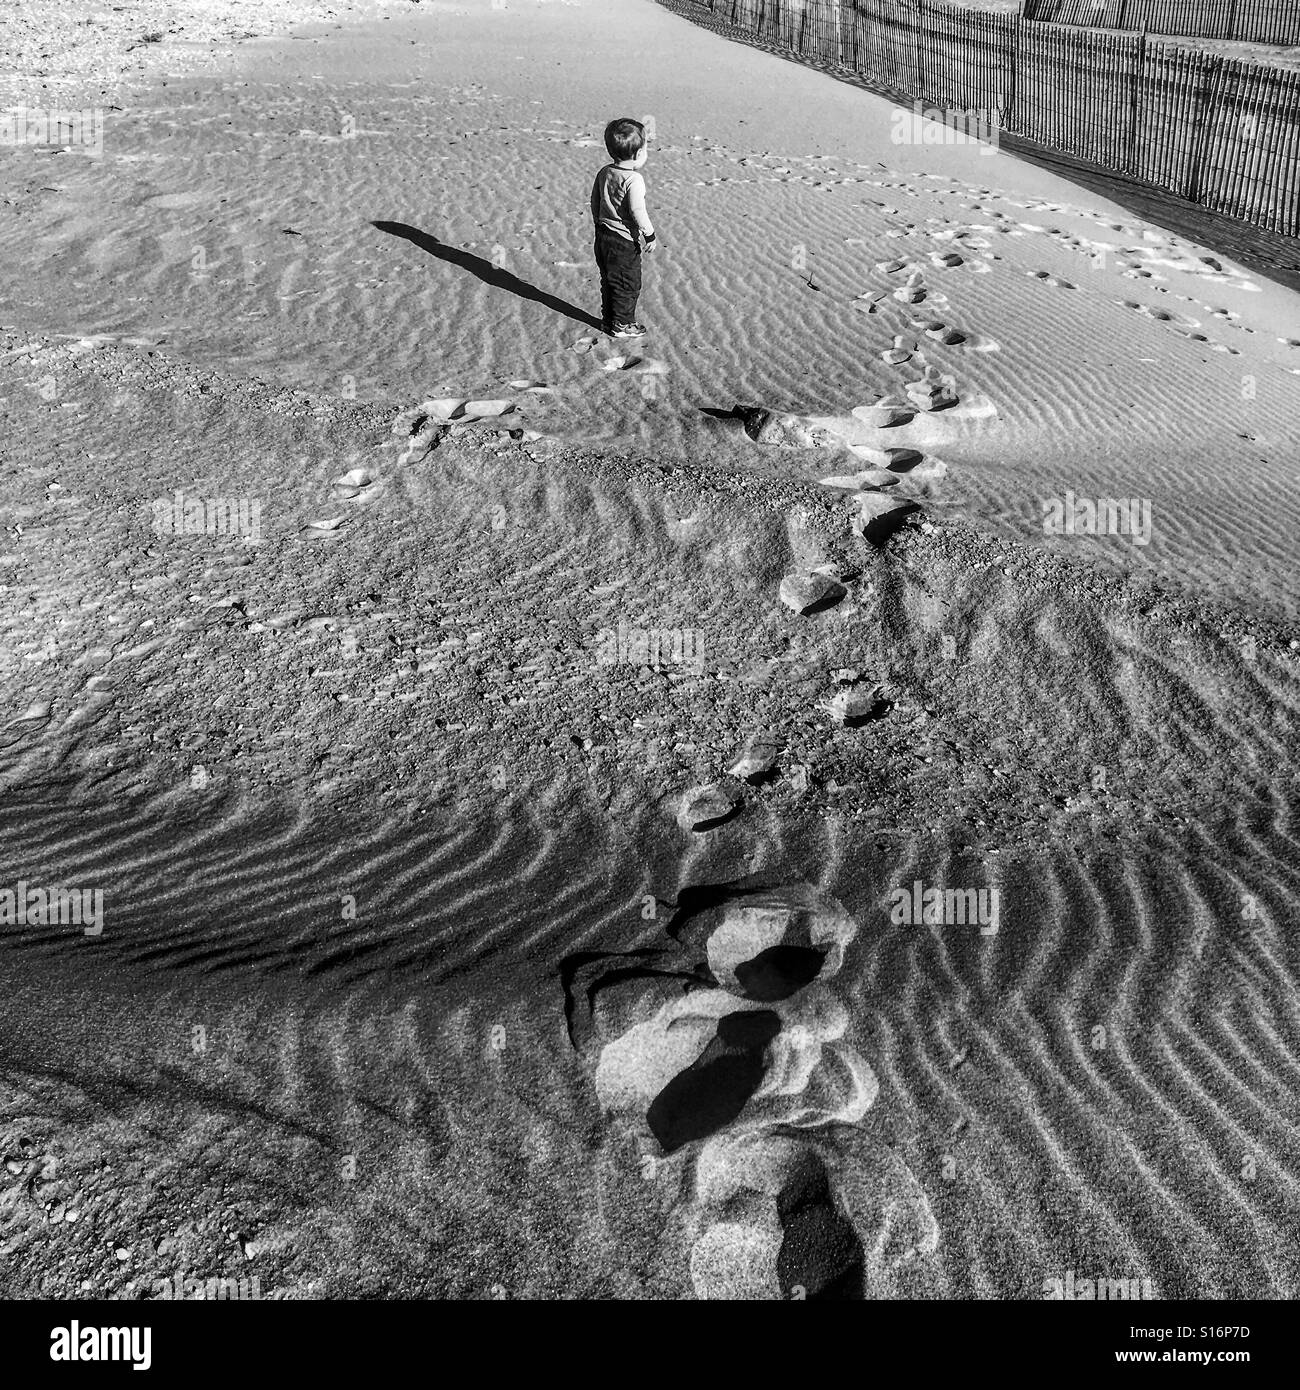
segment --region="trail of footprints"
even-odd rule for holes
[[[660,153],[721,159],[747,172],[747,181],[799,182],[826,189],[856,184],[916,198],[927,192],[923,185],[944,185],[940,192],[960,199],[959,206],[991,220],[955,226],[948,219],[932,217],[884,232],[888,238],[923,238],[950,246],[930,250],[924,259],[936,271],[961,269],[970,274],[989,274],[1000,257],[993,249],[998,238],[1046,237],[1088,260],[1092,269],[1108,269],[1165,293],[1163,270],[1191,273],[1210,283],[1256,292],[1260,287],[1222,264],[1216,257],[1191,249],[1169,234],[1115,220],[1093,209],[1040,199],[1018,200],[952,176],[934,173],[902,175],[878,162],[873,166],[821,155],[804,156],[740,153],[696,134],[689,146],[659,145]],[[867,291],[854,302],[868,312],[878,312],[881,300],[890,294],[902,303],[946,309],[946,298],[926,286],[920,263],[900,257],[877,266],[884,273],[907,272],[906,282],[887,292]],[[1168,312],[1120,299],[1122,306],[1148,316],[1208,350],[1236,356],[1240,351],[1198,331],[1200,325],[1192,315]],[[1131,240],[1121,243],[1089,238],[1049,224],[1022,219],[992,204],[995,199],[1022,214],[1051,214],[1093,221],[1106,231],[1125,234]],[[992,340],[941,322],[932,334],[929,324],[922,330],[944,346],[993,351],[997,345]],[[1252,333],[1234,311],[1198,304],[1189,296],[1179,296],[1216,321]],[[1081,286],[1067,277],[1043,269],[1025,272],[1051,289],[1078,292]],[[605,370],[661,371],[663,366],[632,357],[607,363]],[[593,131],[568,136],[552,129],[543,136],[587,148],[601,143]],[[901,366],[906,345],[896,342],[884,350],[884,361]],[[694,181],[699,186],[716,186],[733,180],[724,174]],[[887,215],[900,215],[899,209],[878,199],[868,200]],[[574,344],[577,351],[589,351],[595,340]],[[1285,369],[1300,376],[1300,366]]]
[[[640,1151],[635,1171],[652,1177],[661,1163],[687,1162],[694,1174],[678,1209],[687,1224],[692,1284],[700,1298],[862,1298],[885,1267],[937,1248],[938,1226],[921,1189],[900,1164],[880,1170],[869,1149],[845,1165],[838,1154],[879,1092],[873,1070],[846,1037],[850,1014],[832,983],[859,928],[841,905],[803,882],[778,886],[696,885],[681,890],[658,944],[626,954],[569,956],[561,965],[570,1041],[587,1060],[603,1112]],[[859,1229],[877,1227],[882,1218],[891,1229],[892,1256],[864,1248]]]
[[[1219,258],[1187,244],[1172,234],[1115,220],[1093,209],[1043,200],[1023,201],[943,175],[925,175],[927,179],[949,183],[964,209],[992,220],[934,231],[934,225],[946,220],[934,218],[885,231],[887,239],[926,237],[932,240],[959,240],[963,246],[989,252],[994,244],[981,234],[1013,238],[1044,236],[1087,260],[1091,271],[1110,270],[1125,278],[1148,284],[1160,294],[1174,293],[1165,286],[1168,270],[1193,275],[1207,283],[1246,292],[1259,292],[1260,286],[1243,274],[1228,269]],[[1127,299],[1115,301],[1126,308],[1150,318],[1211,351],[1238,356],[1239,350],[1197,331],[1202,326],[1193,314],[1168,311]],[[1128,240],[1116,241],[1090,238],[1050,224],[1023,220],[990,204],[995,199],[1020,212],[1058,215],[1096,222],[1102,230],[1123,234]],[[1176,296],[1197,312],[1246,334],[1255,334],[1236,311],[1200,302],[1188,294]],[[1064,276],[1045,270],[1030,270],[1025,273],[1053,289],[1078,291],[1080,286]],[[913,197],[919,196],[914,177],[879,180],[876,186]],[[1000,256],[993,254],[986,260],[974,257],[967,266],[976,273],[988,273]],[[876,206],[890,216],[899,211],[877,200]],[[1282,369],[1300,376],[1300,366]]]

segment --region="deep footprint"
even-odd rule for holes
[[[811,1300],[854,1300],[864,1298],[864,1247],[853,1225],[837,1206],[826,1168],[819,1158],[810,1153],[777,1197],[778,1213],[784,1235],[777,1261],[777,1275],[783,1295]]]
[[[738,1117],[763,1080],[766,1048],[782,1030],[778,1015],[765,1010],[730,1014],[718,1020],[716,1035],[692,1065],[672,1079],[651,1103],[646,1116],[649,1127],[665,1153],[671,1153],[692,1142],[714,1135]]]

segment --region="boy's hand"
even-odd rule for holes
[[[656,235],[643,239],[643,249],[646,253],[650,253],[654,251],[658,245],[658,240]]]

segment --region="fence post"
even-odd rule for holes
[[[1222,65],[1221,59],[1216,55],[1206,55],[1209,59],[1198,95],[1196,121],[1197,134],[1190,164],[1188,190],[1184,195],[1197,204],[1202,203],[1202,173],[1208,134],[1207,114],[1210,103],[1210,98]]]
[[[1125,156],[1125,172],[1136,174],[1138,169],[1136,147],[1141,119],[1141,98],[1146,78],[1147,36],[1144,31],[1138,38],[1136,50],[1136,63],[1131,71],[1130,86],[1129,138]]]
[[[1004,107],[1002,115],[1003,128],[1015,133],[1016,107],[1018,93],[1018,80],[1020,69],[1020,38],[1023,27],[1028,22],[1023,15],[1017,16],[1009,16],[1008,30],[1010,51],[1008,68],[1009,74],[1008,90],[1004,90]]]

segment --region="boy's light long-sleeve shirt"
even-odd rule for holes
[[[628,164],[614,163],[601,168],[592,187],[591,202],[592,214],[597,230],[604,228],[636,243],[638,232],[648,237],[653,235],[653,227],[645,208],[645,184],[642,175]]]

